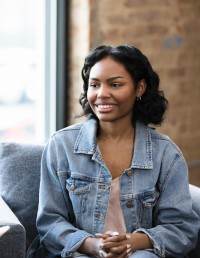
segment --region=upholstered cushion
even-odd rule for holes
[[[19,220],[24,226],[26,230],[26,240],[27,238],[26,246],[28,247],[37,234],[35,223],[37,211],[38,203],[39,186],[40,174],[40,164],[41,156],[43,149],[43,145],[24,144],[12,143],[0,143],[0,193],[3,198],[8,205],[15,214]]]
[[[195,211],[199,216],[200,218],[200,188],[196,186],[192,185],[190,185],[190,191],[193,203],[193,207]]]
[[[200,188],[193,185],[190,185],[190,190],[193,202],[193,207],[195,211],[199,216],[200,218]],[[189,258],[196,258],[200,257],[200,230],[199,232],[199,236],[197,245],[195,249],[196,250],[194,250],[190,253]]]
[[[10,258],[8,257],[16,258],[20,258],[25,257],[25,252],[26,246],[25,248],[26,238],[26,233],[24,228],[17,218],[2,198],[0,195],[0,257],[3,258]]]

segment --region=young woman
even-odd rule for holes
[[[195,245],[199,228],[199,219],[193,210],[189,190],[187,165],[179,148],[167,137],[157,132],[152,126],[161,124],[168,104],[163,94],[159,89],[159,77],[153,70],[148,60],[137,48],[126,45],[121,45],[116,47],[106,46],[97,47],[87,56],[82,70],[83,86],[83,92],[80,99],[84,114],[88,119],[84,122],[73,125],[56,132],[50,139],[43,154],[42,163],[39,208],[37,220],[37,225],[42,246],[45,251],[45,257],[105,257],[110,258],[117,257],[121,258],[132,257],[140,258],[173,257],[184,257]]]

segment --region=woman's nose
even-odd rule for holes
[[[109,87],[105,85],[101,85],[98,90],[97,97],[100,98],[106,98],[110,97],[110,92]]]

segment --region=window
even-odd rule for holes
[[[57,20],[56,11],[57,9],[56,0],[40,1],[42,0],[0,0],[0,115],[1,119],[0,128],[0,141],[40,142],[44,142],[56,129],[56,35],[56,30]]]

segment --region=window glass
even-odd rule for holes
[[[11,141],[32,142],[44,140],[44,113],[43,102],[44,90],[43,57],[44,31],[42,31],[44,27],[44,7],[41,0],[0,0],[0,116],[1,120],[0,125],[0,141]]]

